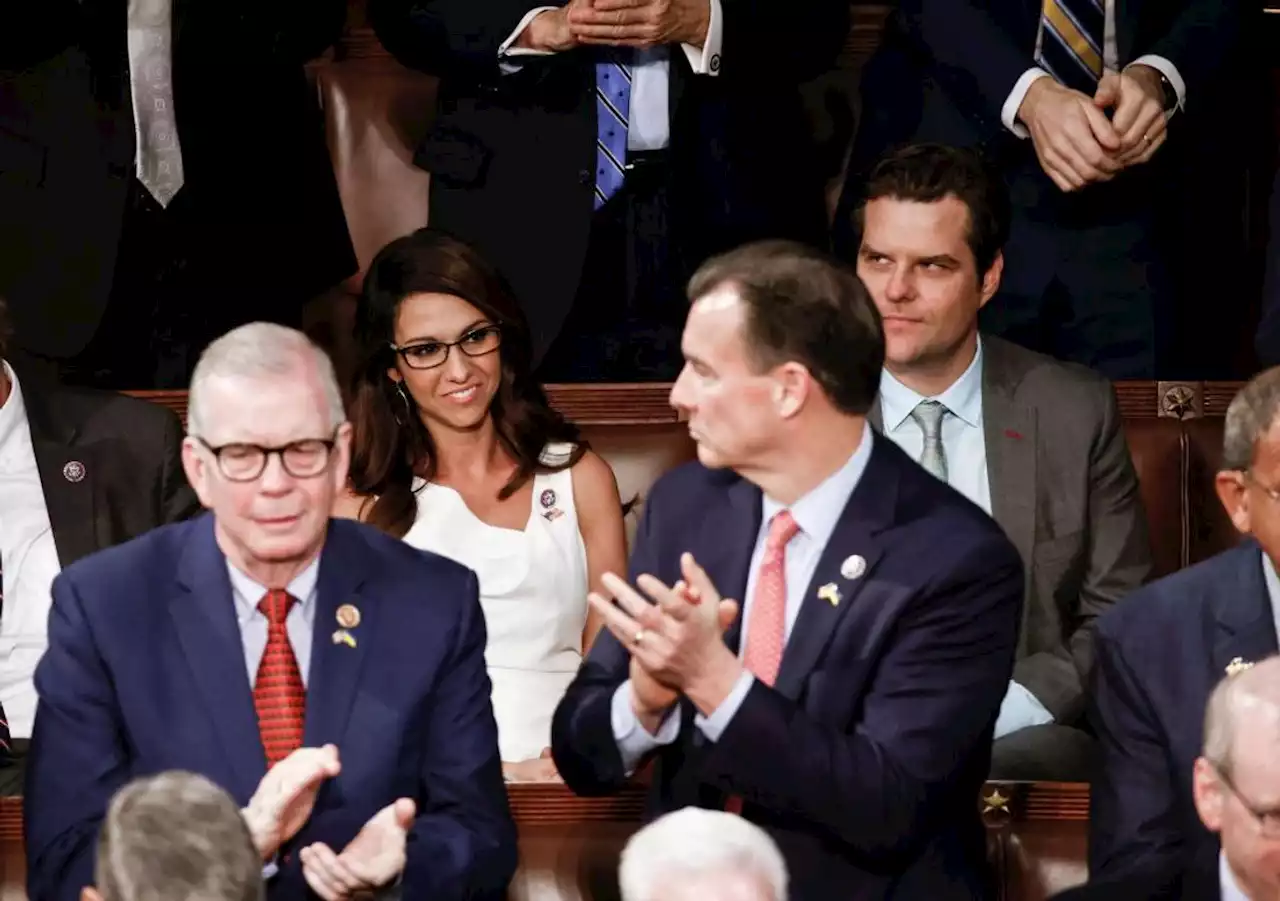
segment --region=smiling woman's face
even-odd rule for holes
[[[397,355],[396,365],[387,372],[392,381],[402,381],[425,424],[456,429],[474,429],[484,421],[501,380],[501,359],[497,326],[476,307],[456,295],[424,293],[411,295],[401,302],[396,316],[394,344],[405,353]],[[426,369],[414,367],[437,363]]]

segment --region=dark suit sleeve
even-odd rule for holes
[[[846,40],[849,29],[849,4],[840,0],[721,0],[723,35],[720,77],[732,79],[751,78],[776,82],[785,78],[797,82],[813,78],[830,70]]]
[[[467,599],[457,631],[457,642],[426,705],[428,724],[420,791],[421,803],[418,817],[410,833],[402,897],[464,901],[474,898],[501,897],[516,868],[516,838],[499,760],[496,727],[490,701],[491,688],[485,665],[486,630],[479,602],[478,580],[469,572],[465,586]]]
[[[973,754],[990,742],[995,719],[1012,672],[1023,592],[1022,563],[1003,535],[976,541],[957,556],[951,571],[940,574],[902,610],[864,699],[856,725],[851,733],[814,720],[803,707],[757,681],[703,764],[704,779],[765,808],[802,819],[858,853],[892,858],[906,855],[955,808],[955,779],[973,760]]]
[[[261,47],[267,42],[266,55],[282,63],[300,65],[321,55],[341,37],[348,9],[345,0],[255,0],[236,7],[241,21],[243,39]],[[237,48],[229,47],[228,52],[235,55]]]
[[[1134,58],[1151,53],[1166,58],[1176,66],[1186,85],[1188,102],[1193,102],[1196,90],[1212,80],[1215,73],[1221,70],[1240,43],[1242,18],[1238,0],[1189,0],[1164,33],[1149,45],[1135,48]]]
[[[963,107],[968,114],[1002,129],[999,119],[1002,108],[1020,76],[1034,65],[1034,46],[1021,47],[998,22],[984,0],[901,0],[900,16],[908,34],[931,55],[938,67],[938,76],[954,101]]]
[[[529,11],[542,6],[564,7],[563,0],[409,0],[370,0],[367,10],[368,19],[383,46],[405,66],[443,76],[464,75],[482,80],[499,77],[498,49]]]
[[[93,884],[94,857],[99,827],[113,794],[128,780],[128,756],[124,745],[122,717],[107,668],[97,648],[75,585],[63,574],[54,579],[48,629],[48,648],[37,667],[34,679],[39,701],[28,761],[23,807],[28,874],[28,895],[31,901],[78,901],[82,886]]]
[[[1041,652],[1022,659],[1015,668],[1014,679],[1033,693],[1059,723],[1072,723],[1085,711],[1084,685],[1093,664],[1096,618],[1148,580],[1152,565],[1148,527],[1136,473],[1122,429],[1122,420],[1111,385],[1099,381],[1097,389],[1097,409],[1090,417],[1100,424],[1089,452],[1089,472],[1087,562],[1079,597],[1074,631],[1059,652]]]
[[[189,519],[201,512],[202,507],[186,476],[181,460],[183,429],[180,421],[176,415],[169,415],[166,419],[159,450],[159,506],[157,526]]]
[[[554,714],[552,728],[552,753],[558,772],[576,794],[590,796],[606,794],[621,788],[628,779],[612,728],[611,711],[613,694],[629,676],[630,654],[608,630],[604,629],[600,633]],[[628,582],[633,585],[640,573],[662,574],[654,518],[651,514],[657,489],[646,500],[629,563]]]
[[[1172,787],[1191,778],[1190,773],[1171,774],[1167,754],[1167,740],[1156,719],[1154,711],[1121,646],[1103,630],[1098,637],[1096,664],[1091,682],[1090,719],[1098,738],[1101,764],[1091,786],[1089,836],[1089,871],[1092,878],[1119,878],[1135,872],[1161,872],[1173,867],[1182,848],[1183,823]]]

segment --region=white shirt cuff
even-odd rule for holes
[[[719,74],[721,63],[721,52],[723,40],[723,12],[720,0],[710,0],[710,16],[706,39],[702,47],[682,43],[681,46],[692,69],[695,74],[715,76]]]
[[[1029,690],[1015,681],[1011,681],[1000,709],[994,731],[994,738],[998,739],[1018,731],[1035,726],[1051,724],[1055,721],[1053,716]]]
[[[1002,108],[1001,119],[1006,128],[1022,139],[1029,136],[1028,129],[1017,121],[1017,114],[1028,91],[1033,83],[1042,77],[1051,77],[1048,72],[1038,67],[1031,67],[1021,75],[1008,96]]]
[[[520,21],[515,29],[498,48],[498,55],[500,62],[500,70],[505,74],[512,74],[521,68],[520,63],[511,61],[509,57],[530,56],[545,56],[552,55],[550,51],[539,50],[512,46],[535,17],[546,11],[554,11],[558,7],[550,6],[542,6],[530,10]]]
[[[744,701],[754,681],[754,676],[745,668],[738,678],[729,694],[716,710],[706,717],[696,714],[694,722],[707,738],[716,742],[728,726]]]
[[[615,690],[611,705],[611,724],[614,737],[627,775],[632,775],[644,756],[655,749],[673,743],[678,736],[680,725],[678,706],[673,708],[663,721],[656,735],[651,735],[640,723],[633,710],[631,682],[627,680]]]
[[[1184,81],[1175,65],[1167,59],[1158,55],[1148,54],[1136,59],[1128,65],[1146,65],[1158,70],[1168,79],[1175,91],[1177,98],[1177,104],[1174,110],[1167,111],[1169,116],[1177,109],[1185,110],[1185,95],[1186,87]]]

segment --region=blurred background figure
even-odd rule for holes
[[[735,814],[693,807],[687,807],[662,816],[633,835],[622,853],[619,874],[622,901],[787,901],[788,874],[784,860],[774,841],[764,830]]]

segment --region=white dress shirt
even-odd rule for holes
[[[762,496],[762,517],[751,560],[742,611],[738,655],[741,660],[747,646],[747,630],[760,566],[772,517],[783,509],[789,509],[800,529],[786,546],[784,567],[786,584],[785,639],[789,638],[822,553],[868,464],[873,443],[873,431],[867,427],[858,447],[842,467],[788,508],[769,496]],[[629,775],[648,751],[674,741],[679,734],[680,720],[677,708],[669,714],[653,736],[639,723],[632,706],[630,680],[621,684],[612,696],[611,725],[625,769]],[[754,675],[744,670],[728,696],[710,716],[695,715],[694,724],[712,741],[717,740],[742,704],[754,681]]]
[[[633,75],[628,118],[628,149],[635,151],[659,150],[668,147],[670,138],[669,82],[669,49],[665,46],[634,51]],[[686,44],[680,46],[695,74],[714,76],[719,74],[721,49],[723,38],[723,16],[720,0],[709,0],[710,15],[707,37],[702,47]],[[549,52],[511,46],[535,16],[558,7],[539,7],[529,11],[499,48],[502,70],[509,74],[520,69],[520,56],[546,56]]]
[[[1018,111],[1028,90],[1039,77],[1051,77],[1047,71],[1033,64],[1017,81],[1002,108],[1002,123],[1019,137],[1028,137],[1029,133],[1025,127],[1016,121]],[[1143,64],[1159,70],[1169,81],[1174,88],[1178,100],[1176,109],[1185,107],[1185,83],[1175,65],[1165,58],[1154,54],[1148,54],[1137,58],[1130,65]],[[1105,0],[1105,13],[1103,63],[1105,70],[1115,71],[1119,68],[1115,20],[1117,0]],[[1043,36],[1038,35],[1036,51]]]
[[[927,399],[937,400],[950,411],[941,421],[942,443],[947,462],[948,483],[989,514],[992,510],[984,430],[982,395],[983,357],[982,343],[979,338],[974,358],[961,376],[944,391],[932,398],[926,398],[896,379],[887,369],[882,371],[880,402],[884,434],[915,460],[919,460],[923,450],[924,436],[922,428],[909,416],[918,404]],[[1029,690],[1015,681],[1011,681],[1001,707],[995,728],[995,737],[999,738],[1028,727],[1053,723],[1053,716]]]
[[[21,388],[14,371],[4,362],[4,370],[10,381],[11,391],[0,411],[0,565],[3,569],[3,608],[0,612],[0,696],[13,738],[28,739],[31,733],[38,699],[32,681],[36,666],[47,647],[47,623],[51,602],[51,583],[61,570],[36,461]]]
[[[1240,887],[1230,867],[1224,851],[1220,851],[1219,858],[1219,877],[1221,892],[1221,901],[1251,901]]]

